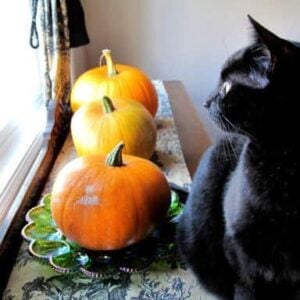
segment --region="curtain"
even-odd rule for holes
[[[70,48],[81,46],[87,44],[89,40],[85,25],[84,14],[83,9],[79,0],[32,0],[32,26],[30,34],[30,43],[33,48],[39,48],[41,56],[44,81],[44,86],[45,104],[48,114],[47,128],[44,134],[44,142],[47,148],[45,158],[36,177],[39,183],[32,187],[37,191],[31,192],[32,196],[38,196],[41,191],[41,183],[45,182],[48,174],[55,159],[69,130],[71,114],[69,97],[70,99],[70,94],[71,84],[70,80],[71,76],[70,57]]]
[[[70,81],[70,48],[80,46],[89,42],[85,26],[83,9],[79,0],[31,0],[32,16],[32,23],[29,42],[31,46],[39,51],[44,86],[45,109],[47,110],[47,125],[44,133],[43,158],[34,178],[31,183],[26,189],[26,194],[0,248],[1,265],[2,278],[7,278],[0,283],[0,299],[1,297],[1,291],[5,285],[8,278],[20,245],[22,241],[20,233],[20,230],[23,225],[26,211],[38,201],[45,184],[50,171],[54,162],[69,131],[71,112],[69,102],[71,84]]]
[[[83,10],[78,0],[32,0],[32,26],[30,39],[30,43],[33,48],[42,48],[44,81],[45,91],[45,103],[48,110],[48,127],[45,135],[49,134],[50,147],[54,150],[59,146],[61,141],[68,130],[71,114],[69,103],[70,89],[70,48],[76,46],[80,46],[89,42],[88,36],[85,27]]]

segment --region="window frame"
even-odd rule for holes
[[[8,231],[18,210],[22,204],[27,191],[45,155],[47,148],[47,141],[53,125],[53,110],[50,106],[46,107],[44,103],[45,101],[42,94],[35,99],[32,109],[32,116],[43,114],[42,117],[44,121],[41,128],[33,135],[31,139],[26,141],[31,144],[22,153],[22,157],[19,157],[20,161],[7,181],[0,193],[0,247],[3,242]],[[10,138],[9,143],[15,143],[18,147],[18,138],[19,134],[22,134],[22,128],[18,128],[24,123],[20,124],[13,119],[11,119],[2,129],[0,132],[0,158],[2,154],[3,156],[0,161],[6,158],[11,154],[4,153],[6,149],[1,148],[2,141]]]
[[[0,196],[0,245],[3,242],[7,232],[10,227],[15,216],[18,210],[22,203],[24,197],[30,184],[36,173],[45,154],[45,147],[43,147],[43,134],[41,131],[35,138],[31,146],[27,150],[23,157],[21,162],[16,169],[14,173],[8,182]]]
[[[19,19],[11,31],[4,29],[3,34],[10,43],[6,43],[4,50],[7,58],[3,58],[8,65],[4,64],[4,80],[5,86],[10,88],[11,90],[4,89],[8,95],[2,96],[4,110],[3,111],[4,122],[0,123],[0,164],[2,168],[0,170],[0,250],[2,245],[18,211],[24,202],[24,198],[34,177],[44,158],[47,150],[47,143],[49,128],[49,114],[48,109],[45,104],[45,88],[42,51],[31,48],[29,41],[30,29],[32,26],[32,2],[28,0],[22,4],[20,12],[19,5],[12,2],[7,7],[8,12],[11,13],[18,9]],[[19,30],[22,29],[22,35],[20,39],[18,37]],[[6,112],[5,106],[6,102],[10,106]],[[28,32],[28,37],[24,37],[24,31]],[[16,82],[17,79],[22,81],[23,85]],[[11,50],[17,47],[18,55],[16,55],[16,51]],[[19,69],[26,70],[22,72],[17,72]],[[14,36],[10,37],[13,32]]]

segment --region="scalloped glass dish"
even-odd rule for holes
[[[146,239],[139,243],[120,250],[110,251],[93,251],[82,248],[75,243],[68,240],[57,227],[51,215],[50,204],[51,198],[50,194],[45,195],[41,200],[39,205],[30,209],[26,215],[27,224],[22,228],[22,235],[25,240],[29,242],[28,250],[34,257],[45,261],[56,271],[60,273],[66,273],[81,272],[89,277],[96,278],[109,278],[118,276],[121,272],[130,273],[141,271],[145,269],[154,261],[164,260],[176,255],[174,239],[175,229],[175,224],[184,206],[180,201],[178,194],[172,190],[171,202],[166,221],[158,228]]]

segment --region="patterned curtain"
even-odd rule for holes
[[[42,184],[47,178],[48,173],[56,157],[69,130],[71,112],[69,102],[71,84],[70,79],[71,75],[70,58],[70,48],[80,46],[89,42],[85,26],[83,9],[79,0],[32,0],[32,26],[30,36],[30,44],[33,48],[37,48],[41,56],[42,66],[44,81],[44,89],[45,103],[48,115],[47,126],[44,136],[44,141],[47,148],[45,158],[36,177],[39,184],[33,185],[34,191],[31,196],[37,195],[41,192]]]
[[[47,131],[44,136],[50,137],[50,145],[53,150],[57,148],[58,139],[62,137],[67,129],[71,115],[69,107],[70,79],[70,46],[68,24],[66,0],[32,0],[32,7],[33,12],[32,19],[32,27],[30,41],[32,48],[40,48],[43,63],[42,68],[44,76],[44,88],[45,103],[48,110],[48,118]]]

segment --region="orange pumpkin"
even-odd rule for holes
[[[102,104],[95,102],[90,103],[83,106],[78,110],[74,114],[71,121],[71,132],[75,148],[78,155],[103,154],[108,154],[120,140],[124,140],[125,146],[124,153],[138,156],[149,159],[155,150],[156,140],[156,126],[154,120],[148,111],[139,103],[133,100],[119,99],[111,99],[107,97],[103,97]]]
[[[169,207],[171,198],[169,185],[164,175],[157,166],[148,160],[128,155],[122,155],[121,151],[124,144],[120,143],[114,149],[106,158],[102,155],[86,156],[77,158],[66,165],[59,173],[54,183],[52,191],[51,206],[52,215],[57,225],[66,237],[85,248],[93,250],[109,250],[120,249],[143,240],[165,216]]]
[[[71,107],[73,112],[77,110],[81,105],[94,101],[100,101],[104,96],[113,97],[111,98],[118,97],[127,98],[137,100],[145,106],[154,118],[157,111],[158,105],[158,99],[156,91],[152,83],[144,73],[135,67],[119,64],[115,65],[111,59],[110,50],[105,49],[103,52],[107,65],[91,69],[82,74],[75,82],[71,91]]]

